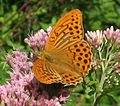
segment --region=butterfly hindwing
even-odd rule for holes
[[[76,85],[82,82],[83,80],[83,79],[79,74],[73,73],[64,73],[66,72],[60,74],[62,77],[61,83],[63,84],[70,85]]]
[[[34,64],[33,69],[34,74],[37,79],[38,80],[42,83],[49,84],[54,83],[58,83],[61,79],[60,75],[55,71],[53,67],[51,67],[47,62],[46,64],[43,60],[37,59]]]
[[[92,60],[92,54],[91,49],[88,43],[84,40],[81,41],[77,43],[78,44],[72,45],[72,46],[68,48],[67,55],[68,53],[68,58],[71,57],[72,59],[72,61],[74,65],[72,65],[76,67],[76,69],[79,69],[79,71],[75,70],[73,70],[80,74],[82,73],[83,76],[87,75],[90,69],[91,64]]]
[[[57,71],[55,72],[59,72],[58,73],[61,77],[60,83],[61,81],[62,84],[71,85],[76,85],[81,82],[82,82],[83,78],[82,78],[81,74],[79,74],[75,72],[73,67],[68,66],[68,64],[64,64],[63,62],[62,64],[56,63],[51,64],[53,65],[55,70]]]

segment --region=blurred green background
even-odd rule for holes
[[[115,28],[119,28],[120,26],[120,0],[0,0],[0,47],[3,49],[7,49],[13,47],[13,44],[15,47],[24,48],[24,38],[28,36],[27,35],[29,31],[33,31],[35,32],[40,29],[42,28],[45,29],[49,26],[53,26],[62,15],[71,10],[76,8],[81,10],[83,14],[83,19],[84,29],[86,33],[86,30],[95,30],[99,29],[101,30],[111,26],[112,24]]]
[[[13,48],[18,48],[22,50],[23,50],[27,49],[26,45],[24,42],[24,38],[28,37],[28,33],[32,31],[36,32],[41,28],[45,30],[50,26],[54,26],[55,24],[62,15],[73,9],[79,9],[82,11],[83,15],[83,21],[84,31],[91,30],[98,30],[96,29],[102,30],[106,29],[108,27],[113,26],[116,28],[120,28],[120,0],[0,0],[0,84],[3,84],[5,81],[9,76],[6,71],[10,68],[5,64],[6,62],[5,54],[12,51]],[[86,92],[82,91],[80,92],[81,96],[77,94],[73,94],[71,97],[72,102],[68,102],[67,106],[72,106],[77,103],[79,104],[74,106],[80,106],[80,104],[85,104],[85,106],[87,106],[93,102],[93,100],[91,96],[84,93]],[[110,103],[105,103],[109,101],[109,99],[108,98],[104,98],[104,103],[108,104]],[[78,87],[80,88],[76,88],[76,91],[81,91],[79,90],[83,88]]]

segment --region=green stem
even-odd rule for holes
[[[93,96],[94,96],[94,106],[96,103],[97,96],[96,91]]]
[[[111,45],[110,43],[109,47],[107,48],[106,57],[105,57],[105,62],[102,62],[102,76],[101,76],[100,84],[99,87],[100,87],[100,91],[103,91],[103,86],[106,79],[106,71],[110,61],[111,61],[111,58],[112,58],[112,54],[111,54],[113,50],[114,46]],[[102,59],[102,56],[101,56],[101,51],[99,50],[99,55],[101,60]],[[111,48],[111,50],[109,50]],[[112,48],[111,47],[112,47]]]
[[[99,86],[99,91],[102,91],[102,89],[105,79],[105,71],[104,62],[102,62],[101,65],[102,70],[102,74]],[[101,55],[100,50],[98,51],[100,60],[102,60],[102,56]]]
[[[106,52],[105,61],[102,61],[102,63],[101,63],[102,75],[101,75],[100,83],[99,83],[99,90],[98,90],[98,93],[94,93],[94,106],[97,106],[98,103],[99,103],[101,97],[102,97],[103,87],[106,79],[106,71],[110,61],[111,61],[111,58],[112,58],[112,54],[111,54],[113,50],[114,47],[112,45],[109,45],[109,47],[107,48],[107,52]],[[103,58],[102,58],[102,53],[103,51],[101,49],[98,49],[98,55],[99,55],[99,59],[102,60]],[[110,48],[111,48],[111,51]],[[112,47],[112,48],[111,47]],[[99,98],[99,99],[98,98]]]

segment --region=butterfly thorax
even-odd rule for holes
[[[41,51],[37,52],[37,54],[38,58],[42,60],[46,60],[50,62],[53,62],[54,58],[53,60],[52,56],[44,51]]]
[[[37,52],[39,53],[37,54],[39,59],[43,61],[46,61],[55,65],[55,64],[61,66],[65,66],[65,65],[70,68],[69,64],[64,62],[65,61],[60,60],[60,58],[56,57],[45,51],[39,51],[41,52]],[[62,58],[62,57],[61,56],[61,58]]]

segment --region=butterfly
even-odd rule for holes
[[[92,60],[92,54],[91,49],[88,43],[83,38],[83,33],[82,18],[82,14],[80,10],[76,9],[72,10],[59,19],[57,23],[52,30],[48,39],[46,43],[44,51],[40,51],[39,54],[38,59],[34,62],[33,69],[32,69],[37,80],[44,84],[61,83],[67,85],[76,85],[82,82],[85,75],[86,76],[87,75],[90,69]]]

